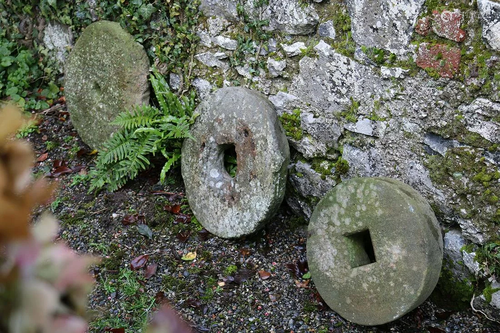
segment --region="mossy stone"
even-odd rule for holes
[[[97,149],[102,148],[103,143],[116,131],[117,127],[111,123],[119,113],[131,109],[137,105],[149,103],[149,87],[148,83],[149,61],[146,53],[141,45],[134,41],[133,37],[120,27],[118,23],[106,21],[99,21],[88,26],[77,41],[69,57],[65,67],[65,87],[66,99],[72,122],[83,141],[91,147]]]
[[[380,325],[397,319],[421,304],[432,292],[438,280],[442,263],[443,251],[443,243],[439,226],[430,206],[421,195],[409,186],[399,181],[386,178],[355,178],[343,182],[331,190],[318,204],[312,215],[309,226],[309,237],[307,243],[307,255],[312,278],[319,292],[327,304],[335,311],[348,320],[363,325]]]
[[[182,173],[190,206],[197,219],[209,232],[224,238],[234,238],[251,234],[263,227],[275,214],[284,197],[287,172],[290,156],[288,142],[286,136],[273,106],[262,94],[243,87],[227,87],[218,90],[200,104],[196,110],[200,115],[191,129],[192,139],[185,140],[182,149]],[[226,155],[230,156],[234,153],[237,169],[233,177],[225,164]]]

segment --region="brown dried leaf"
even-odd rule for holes
[[[132,270],[137,270],[145,266],[148,260],[149,256],[150,255],[145,254],[137,257],[132,260],[130,266]]]
[[[271,273],[263,270],[261,270],[258,272],[260,277],[262,280],[266,280],[270,278],[271,277]]]
[[[174,214],[179,214],[181,209],[181,206],[177,204],[175,205],[166,205],[164,208],[165,210]]]
[[[146,280],[147,279],[154,275],[156,273],[158,265],[155,263],[151,264],[146,267],[145,275]]]
[[[46,160],[47,160],[48,156],[48,153],[44,153],[40,155],[36,160],[36,162],[42,162]]]

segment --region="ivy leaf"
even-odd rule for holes
[[[56,8],[57,6],[57,0],[47,0],[48,4],[54,8],[54,9],[58,9]]]
[[[138,232],[142,235],[147,237],[150,239],[152,238],[153,234],[151,229],[145,224],[141,224],[137,226]]]

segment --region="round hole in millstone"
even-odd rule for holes
[[[102,91],[101,88],[100,84],[98,82],[94,82],[93,84],[93,88],[94,92],[98,93],[96,94],[101,94]]]
[[[380,325],[397,319],[421,304],[431,294],[438,280],[442,263],[443,245],[439,225],[430,206],[420,194],[409,186],[397,180],[385,178],[354,178],[343,182],[332,189],[317,205],[310,219],[307,244],[307,257],[312,278],[319,293],[328,305],[347,320],[364,325]]]
[[[234,144],[228,144],[222,146],[223,159],[224,163],[224,168],[231,178],[233,178],[236,176],[237,168],[237,155]]]
[[[182,151],[182,174],[185,184],[187,197],[194,214],[199,222],[211,233],[224,238],[234,238],[251,234],[262,228],[275,214],[284,197],[289,153],[288,142],[273,105],[261,94],[242,87],[229,87],[220,89],[201,103],[195,111],[200,115],[190,130],[193,139],[184,140]],[[230,175],[237,169],[236,176]]]

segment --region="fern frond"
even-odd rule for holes
[[[113,124],[119,125],[128,130],[135,129],[142,127],[148,127],[152,126],[155,122],[158,116],[162,113],[160,110],[154,107],[150,106],[141,105],[131,110],[121,113],[114,119]]]
[[[124,131],[119,131],[113,134],[109,140],[104,143],[104,147],[101,154],[98,156],[97,165],[105,165],[113,163],[118,161],[124,159],[131,145],[134,133],[126,129],[122,130]]]
[[[165,182],[166,173],[170,170],[173,165],[180,159],[181,155],[180,150],[177,150],[171,154],[170,158],[168,158],[161,171],[160,176],[160,182],[163,183]]]

